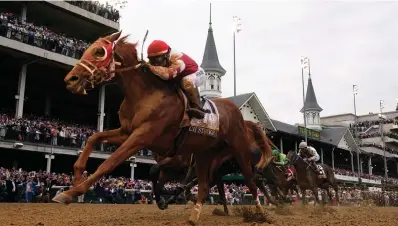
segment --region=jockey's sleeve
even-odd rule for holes
[[[172,65],[169,67],[157,66],[149,65],[149,67],[152,72],[153,73],[161,78],[161,79],[166,80],[171,80],[177,77],[185,68],[185,63],[181,60],[177,59],[179,60],[172,61]]]
[[[280,156],[280,160],[281,162],[285,162],[286,160],[286,155],[281,153]]]
[[[317,151],[314,149],[316,148],[310,147],[309,146],[310,154],[313,156],[317,155]]]

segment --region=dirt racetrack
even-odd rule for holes
[[[126,205],[116,204],[112,205],[98,204],[72,204],[68,206],[53,203],[49,204],[14,204],[0,203],[0,225],[15,225],[20,226],[25,225],[48,226],[52,225],[57,226],[85,226],[120,225],[138,225],[142,226],[165,225],[175,226],[182,225],[187,225],[187,220],[189,216],[192,205],[171,205],[167,211],[158,210],[156,205]],[[331,225],[335,226],[360,225],[389,226],[398,225],[398,208],[391,207],[387,208],[379,207],[335,207],[315,208],[312,206],[305,207],[297,206],[282,208],[284,209],[265,208],[272,221],[272,225],[287,225],[291,226],[296,225]],[[221,206],[205,205],[200,220],[200,225],[210,225],[214,226],[227,225],[259,225],[254,223],[245,223],[242,217],[234,215],[234,207],[230,207],[231,216],[216,216],[211,213],[216,207],[220,210]],[[265,223],[261,225],[269,225]]]

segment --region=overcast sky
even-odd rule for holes
[[[321,116],[353,112],[352,84],[359,85],[359,94],[357,98],[357,110],[360,115],[379,111],[379,100],[385,100],[385,111],[395,110],[398,86],[398,2],[342,1],[333,3],[309,1],[304,2],[290,1],[212,1],[212,19],[215,39],[221,65],[228,71],[222,79],[222,92],[224,97],[233,96],[233,40],[232,18],[235,14],[242,19],[242,31],[238,34],[236,42],[237,78],[237,94],[255,92],[271,118],[290,123],[302,122],[302,116],[299,112],[302,106],[302,94],[300,56],[308,56],[311,61],[311,73],[318,102],[323,109]],[[188,0],[133,0],[121,12],[122,17],[121,24],[122,32],[131,34],[130,41],[141,41],[147,28],[149,35],[144,50],[153,39],[163,39],[175,48],[188,54],[200,64],[203,56],[209,20],[209,2]],[[305,84],[309,76],[305,75]]]

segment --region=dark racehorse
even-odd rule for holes
[[[190,181],[191,177],[186,175],[192,175],[192,172],[189,172],[189,170],[194,171],[194,166],[193,168],[194,160],[193,155],[176,155],[172,157],[163,156],[153,153],[153,157],[157,163],[151,167],[150,174],[150,178],[152,182],[152,191],[156,201],[157,206],[162,210],[167,209],[169,203],[176,200],[174,199],[166,202],[161,195],[164,194],[164,184],[171,179],[175,181],[183,181],[182,184],[186,184]],[[172,194],[176,193],[180,193],[183,189],[178,187]]]
[[[158,163],[151,168],[151,179],[153,183],[153,192],[159,208],[163,210],[167,208],[168,204],[175,202],[177,197],[184,191],[186,196],[190,193],[190,189],[198,183],[193,168],[195,167],[193,158],[187,155],[183,156],[178,155],[171,157],[167,157],[156,155],[155,159]],[[211,177],[210,184],[212,186],[217,185],[219,192],[220,199],[224,206],[224,212],[228,214],[222,178],[225,175],[233,173],[241,173],[240,168],[226,145],[217,147],[221,150],[214,158],[211,164],[211,168],[210,173]],[[247,132],[246,134],[251,144],[252,156],[252,164],[259,162],[261,158],[261,154],[260,150],[265,148],[270,149],[270,145],[273,145],[271,141],[267,138],[265,134],[257,125],[257,124],[250,121],[245,121]],[[185,169],[189,167],[191,166],[183,183],[185,188],[178,188],[175,195],[173,196],[166,202],[161,196],[164,185],[167,179],[167,170]],[[265,188],[265,184],[272,185],[271,190],[272,194],[277,198],[277,187],[275,175],[269,167],[264,168],[255,170],[255,183],[264,194],[268,201],[276,205],[278,204],[268,193],[268,192]]]
[[[338,187],[337,182],[335,178],[333,170],[327,165],[323,164],[319,164],[322,168],[324,172],[325,177],[320,179],[318,173],[314,171],[314,170],[308,163],[304,161],[302,157],[298,155],[298,153],[294,151],[290,151],[287,155],[287,157],[292,165],[294,165],[297,175],[297,182],[299,187],[302,193],[302,198],[303,204],[307,204],[306,195],[306,190],[311,190],[318,205],[320,202],[318,195],[318,187],[326,191],[329,197],[330,201],[332,200],[332,195],[329,189],[330,185],[334,189],[336,196],[336,200],[338,204],[339,202]]]
[[[280,168],[283,166],[279,166],[271,162],[267,168],[268,169],[262,169],[262,171],[268,170],[272,170],[271,171],[275,176],[276,181],[267,181],[266,184],[270,187],[272,192],[275,197],[278,197],[278,200],[282,202],[292,202],[287,197],[289,191],[293,192],[294,191],[298,194],[300,193],[299,192],[297,188],[297,183],[296,178],[292,174],[289,179],[286,175],[286,171]],[[262,172],[262,174],[266,174],[266,172]],[[289,168],[288,166],[285,167]]]

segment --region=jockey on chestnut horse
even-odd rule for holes
[[[251,152],[248,137],[239,135],[245,128],[243,117],[238,107],[231,101],[223,98],[211,100],[205,100],[203,107],[207,109],[203,119],[194,119],[201,116],[200,109],[193,103],[193,92],[189,93],[191,104],[187,106],[185,96],[181,94],[179,83],[183,83],[184,90],[188,92],[199,86],[197,76],[204,76],[202,72],[186,71],[190,66],[186,63],[197,64],[182,53],[168,55],[168,50],[163,58],[167,63],[161,66],[149,65],[137,56],[136,44],[126,42],[126,37],[120,38],[121,31],[109,36],[96,40],[84,53],[73,69],[67,74],[64,80],[69,91],[78,94],[86,94],[86,90],[114,78],[123,92],[125,97],[120,107],[119,116],[121,127],[117,129],[95,133],[88,139],[85,147],[74,165],[74,187],[56,196],[53,200],[57,202],[67,204],[71,203],[73,198],[84,194],[101,177],[112,172],[115,168],[137,153],[141,149],[146,148],[161,155],[187,153],[193,153],[196,161],[196,174],[198,178],[198,203],[194,206],[189,219],[190,223],[197,223],[204,202],[209,190],[209,172],[213,158],[219,153],[218,147],[226,145],[239,164],[246,183],[256,201],[257,210],[262,211],[257,192],[257,187],[253,180],[253,174],[251,166]],[[97,143],[110,143],[119,145],[118,149],[106,160],[99,166],[95,173],[86,179],[82,179],[82,173],[85,169],[88,158]],[[262,168],[268,165],[272,158],[272,150],[262,149],[261,158],[256,167]],[[178,142],[174,142],[180,137],[185,137]],[[191,119],[187,116],[187,112],[191,115]]]

